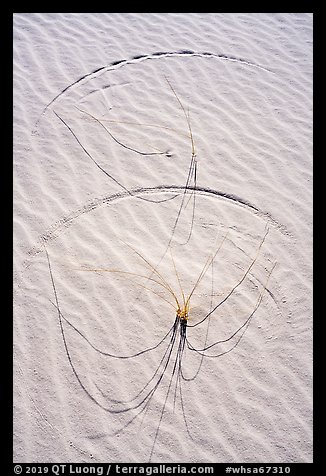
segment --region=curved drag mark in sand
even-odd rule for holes
[[[132,194],[125,192],[121,192],[97,199],[91,201],[61,219],[52,225],[48,231],[41,235],[39,240],[42,245],[36,246],[29,250],[28,254],[31,258],[44,251],[42,243],[51,241],[59,236],[60,232],[71,226],[79,217],[83,215],[115,201],[127,198],[132,198],[136,195],[142,195],[162,193],[171,193],[177,196],[184,192],[185,186],[169,185],[158,185],[160,186],[146,188],[142,187],[131,189]],[[187,190],[195,190],[197,194],[209,196],[226,201],[231,205],[240,206],[260,218],[282,234],[289,238],[293,234],[282,224],[275,219],[267,212],[263,211],[248,201],[235,195],[220,191],[204,187],[188,187]]]
[[[170,57],[189,57],[210,58],[214,58],[219,60],[235,62],[251,67],[256,68],[269,73],[275,74],[276,73],[272,70],[255,63],[249,61],[245,59],[223,54],[219,54],[208,52],[197,52],[189,50],[181,50],[174,52],[156,52],[145,55],[138,55],[131,58],[115,61],[105,66],[98,68],[90,73],[85,74],[77,80],[70,84],[54,97],[44,108],[36,122],[32,133],[35,133],[39,122],[50,106],[51,106],[63,95],[73,87],[97,77],[106,72],[115,70],[124,66],[148,60]]]

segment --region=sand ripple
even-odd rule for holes
[[[14,332],[15,372],[15,460],[20,461],[149,461],[176,462],[308,462],[312,461],[311,320],[311,177],[312,133],[311,14],[14,14],[14,165],[15,309]],[[228,337],[250,313],[274,263],[278,262],[261,303],[239,345],[221,357],[204,359],[187,349],[183,362],[185,377],[198,374],[194,380],[181,382],[182,399],[174,381],[166,398],[173,369],[173,357],[145,415],[139,406],[125,413],[113,413],[108,410],[133,407],[132,399],[147,383],[149,389],[159,374],[155,374],[168,342],[132,360],[119,360],[104,354],[129,355],[154,346],[171,328],[175,314],[173,294],[166,287],[134,277],[150,273],[150,267],[125,241],[159,269],[177,295],[181,288],[166,245],[173,244],[173,254],[182,288],[189,294],[207,259],[229,231],[223,246],[192,297],[191,323],[203,316],[238,282],[255,255],[267,226],[270,230],[258,258],[245,280],[210,320],[207,343]],[[174,88],[190,118],[198,162],[196,185],[191,181],[188,205],[178,217],[191,160],[191,144],[185,116],[165,77]],[[189,341],[198,349],[206,343],[206,324],[188,329]],[[56,300],[43,242],[48,252],[57,296]]]

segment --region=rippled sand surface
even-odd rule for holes
[[[14,459],[18,462],[312,462],[312,14],[43,14],[14,14]],[[183,307],[190,295],[186,339],[174,327],[178,305]]]

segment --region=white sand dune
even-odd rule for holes
[[[14,459],[18,462],[312,462],[312,14],[34,14],[14,14]],[[178,339],[170,353],[177,300],[191,293],[203,269],[203,275],[191,297],[187,336],[181,366],[178,362]],[[196,184],[191,166],[192,148],[185,113],[189,116],[196,152]],[[129,359],[118,359],[113,356],[130,356],[152,347],[150,351]],[[226,341],[206,349],[203,357],[192,349],[203,349],[218,341]],[[189,170],[192,174],[189,183],[191,190],[184,192]],[[191,328],[216,308],[209,318]]]

